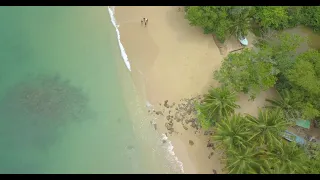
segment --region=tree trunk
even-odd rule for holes
[[[218,40],[214,34],[212,34],[213,38],[213,39],[215,43],[219,49],[221,55],[225,55],[227,50],[226,46]]]

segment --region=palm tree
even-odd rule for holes
[[[230,91],[227,87],[220,87],[218,88],[213,88],[209,90],[208,94],[206,94],[204,98],[204,102],[200,105],[199,109],[201,113],[203,113],[206,117],[206,119],[211,123],[209,124],[214,124],[216,121],[221,119],[222,118],[227,117],[234,113],[236,108],[237,108],[241,107],[235,103],[237,99],[236,94],[234,91]]]
[[[224,147],[228,149],[240,148],[245,149],[247,148],[248,144],[247,138],[249,135],[248,129],[245,122],[244,118],[240,114],[236,114],[231,117],[226,117],[228,118],[223,119],[223,121],[219,121],[214,129],[215,134],[214,134],[212,138],[218,142]]]
[[[311,159],[307,159],[306,164],[307,168],[306,169],[306,174],[320,174],[320,153],[318,153],[315,157]]]
[[[305,153],[302,148],[296,145],[295,143],[291,142],[286,142],[282,141],[281,143],[276,146],[272,147],[269,151],[269,157],[273,159],[272,165],[268,166],[270,167],[270,173],[275,172],[280,172],[286,174],[302,173],[306,172],[306,160],[308,159]]]
[[[279,97],[279,99],[267,99],[265,100],[271,104],[264,107],[270,109],[280,109],[284,114],[287,120],[291,121],[291,122],[296,120],[296,119],[300,117],[300,115],[299,111],[295,108],[296,102],[294,102],[290,96],[290,92],[286,89],[279,93],[278,91]]]
[[[311,142],[310,142],[305,146],[306,154],[308,157],[308,159],[306,161],[307,171],[306,169],[306,174],[320,174],[320,144]]]
[[[246,115],[247,119],[246,117],[245,119],[247,122],[250,129],[250,134],[251,132],[250,138],[247,140],[250,141],[255,142],[261,144],[269,145],[273,145],[280,142],[279,138],[281,133],[287,128],[288,124],[285,120],[279,109],[274,109],[276,110],[267,110],[263,111],[259,110],[258,118],[254,117],[250,115]]]
[[[261,166],[262,162],[259,160],[258,155],[259,157],[259,152],[251,148],[241,149],[234,149],[232,148],[227,150],[227,157],[226,161],[227,163],[226,170],[227,168],[229,174],[255,174],[260,173],[260,169],[264,166]]]
[[[242,36],[246,36],[251,27],[251,11],[252,13],[251,8],[250,6],[242,6],[238,7],[234,7],[231,11],[230,13],[232,22],[231,21],[230,31],[230,35],[234,35],[238,38]]]

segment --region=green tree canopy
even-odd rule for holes
[[[233,114],[236,108],[239,108],[239,105],[235,104],[236,100],[237,100],[237,96],[235,92],[230,90],[226,87],[220,87],[218,88],[211,88],[208,93],[209,94],[205,94],[203,103],[199,105],[197,105],[198,115],[198,119],[199,117],[202,126],[206,126],[211,125],[211,126],[216,122],[223,118],[227,117]],[[204,124],[208,124],[209,125],[204,125]]]
[[[302,11],[303,17],[302,22],[303,24],[312,28],[314,29],[312,30],[319,32],[320,30],[320,6],[304,6],[301,11]]]
[[[306,166],[305,164],[307,157],[305,153],[302,148],[298,146],[294,143],[282,142],[275,147],[271,149],[270,148],[269,159],[270,160],[274,161],[271,168],[274,169],[278,169],[285,174],[293,174],[304,173],[306,170]]]
[[[261,160],[257,157],[260,153],[256,151],[252,148],[240,149],[236,149],[232,148],[227,150],[227,164],[226,169],[228,170],[229,174],[255,174],[259,173],[261,168],[262,168],[261,164],[262,164]]]
[[[288,126],[289,125],[285,120],[279,109],[274,109],[276,110],[263,110],[265,111],[260,110],[257,118],[253,116],[249,115],[248,114],[246,120],[251,133],[251,134],[248,140],[248,141],[252,141],[252,143],[253,143],[273,145],[280,143],[279,138],[281,134]]]
[[[246,49],[239,53],[229,54],[227,58],[225,58],[220,69],[214,73],[214,78],[222,84],[227,86],[233,89],[238,92],[249,93],[253,98],[261,91],[266,90],[273,86],[276,82],[277,78],[276,76],[278,72],[273,66],[272,62],[267,62],[271,58],[269,54],[256,52],[252,50]]]
[[[215,135],[214,133],[213,139],[219,142],[224,147],[228,149],[233,149],[237,148],[238,149],[242,149],[240,148],[246,149],[249,145],[247,139],[248,141],[249,134],[248,129],[245,123],[244,117],[239,114],[237,114],[230,117],[227,117],[217,123],[214,129]]]
[[[297,102],[292,98],[291,97],[291,92],[288,90],[286,89],[279,93],[278,91],[279,98],[277,99],[267,99],[265,100],[271,104],[264,107],[271,109],[279,109],[285,115],[285,119],[292,122],[296,121],[297,119],[301,117],[301,114],[298,108],[297,107]]]
[[[305,164],[307,168],[306,169],[306,173],[309,174],[320,174],[320,144],[316,143],[308,143],[306,147],[306,151],[307,153],[308,159],[307,159]]]
[[[290,82],[308,91],[309,93],[314,94],[320,94],[320,53],[317,51],[312,49],[308,51],[299,55],[296,59],[296,61],[292,68],[285,73],[286,76]]]
[[[320,108],[319,103],[316,103],[320,100],[320,96],[318,86],[320,82],[318,70],[320,54],[318,51],[312,49],[304,53],[298,54],[296,50],[306,39],[300,36],[292,34],[284,33],[277,37],[277,41],[271,41],[263,43],[260,47],[260,51],[271,52],[271,59],[269,60],[275,68],[279,70],[278,79],[276,87],[280,93],[285,93],[282,91],[289,91],[286,93],[290,94],[290,102],[295,104],[293,108],[299,111],[300,115],[295,117],[300,117],[306,119],[312,119],[320,115],[320,111],[316,110]],[[280,103],[284,101],[280,99],[281,100],[274,100],[273,103]],[[286,111],[285,113],[291,113],[293,116],[291,109],[290,112]],[[292,117],[287,116],[289,119],[294,117]]]
[[[257,6],[256,9],[256,13],[254,17],[256,21],[260,26],[261,28],[266,29],[270,28],[273,29],[277,29],[277,30],[286,28],[287,26],[288,28],[289,18],[290,20],[288,13],[288,7],[282,6]]]
[[[246,36],[250,27],[250,21],[251,15],[254,9],[249,6],[188,6],[186,9],[186,19],[189,19],[190,25],[197,26],[203,28],[205,34],[212,33],[216,35],[219,41],[224,42],[226,38],[230,35],[241,36],[239,35]]]

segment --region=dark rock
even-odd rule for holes
[[[167,108],[169,108],[169,107],[168,103],[167,105],[168,101],[169,100],[165,100],[164,102],[164,106]]]
[[[167,142],[166,140],[162,140],[162,142],[163,144]]]
[[[170,115],[166,116],[166,119],[169,120],[170,120]]]
[[[184,123],[188,124],[193,121],[189,119],[188,119],[184,121],[186,122]]]
[[[168,126],[167,129],[167,130],[172,131],[174,130],[172,126]]]
[[[213,148],[214,147],[214,143],[208,142],[207,147],[209,148]]]
[[[191,127],[196,128],[197,128],[197,126],[195,122],[192,122]]]
[[[214,168],[212,171],[213,171],[213,174],[217,174],[217,172]]]
[[[169,127],[168,123],[165,123],[165,127],[168,128]]]
[[[210,134],[210,131],[205,131],[204,134],[206,136]]]
[[[156,111],[156,113],[155,111],[156,115],[162,115],[164,114],[160,111]]]
[[[169,130],[171,127],[172,129],[172,125],[170,125],[167,123],[165,123],[165,127]]]
[[[157,124],[153,124],[155,129],[156,131],[157,129]]]
[[[189,129],[185,126],[182,127],[186,130],[187,130]]]
[[[195,123],[196,122],[196,118],[191,118],[193,119],[189,119],[187,123],[191,123],[189,122]]]
[[[192,140],[189,140],[189,145],[192,145],[190,146],[194,145],[194,142]]]
[[[208,157],[208,159],[212,159],[211,158],[214,154],[215,153],[211,152]]]

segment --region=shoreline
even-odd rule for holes
[[[215,45],[210,35],[204,35],[200,29],[196,28],[190,28],[188,23],[183,19],[183,12],[177,12],[175,7],[116,7],[115,15],[121,36],[121,41],[126,50],[128,56],[130,60],[131,70],[131,74],[135,83],[145,100],[153,106],[156,110],[160,108],[159,104],[167,100],[178,104],[181,99],[205,93],[212,83],[212,71],[220,65],[222,58],[218,49]],[[214,169],[218,173],[222,173],[218,155],[212,155],[212,148],[206,148],[209,137],[204,135],[202,131],[195,135],[194,131],[190,126],[187,131],[178,123],[174,123],[176,133],[167,136],[174,146],[173,150],[179,161],[183,162],[184,173],[189,174],[212,174]],[[198,43],[186,43],[176,39],[176,32],[170,28],[172,27],[166,24],[167,20],[161,21],[161,17],[165,17],[168,12],[175,18],[172,23],[181,22],[187,33],[193,35],[196,33],[197,37],[187,40],[198,41]],[[158,132],[166,135],[165,122],[165,115],[155,118]],[[148,11],[148,16],[149,22],[148,27],[141,27],[139,13]],[[151,31],[157,29],[157,25],[162,26],[165,31],[153,33]],[[187,46],[174,49],[170,47],[164,48],[166,44],[170,44],[174,47],[184,44]],[[190,61],[200,56],[202,63]],[[170,61],[162,62],[161,59],[177,59],[177,62]],[[161,88],[161,92],[155,92],[154,88]],[[194,48],[198,49],[197,53],[191,52]],[[171,77],[175,77],[170,81],[163,83]],[[183,53],[186,49],[190,51],[188,54]],[[190,139],[194,145],[189,144]],[[168,72],[162,72],[167,70],[170,68]],[[156,25],[152,22],[157,21]],[[214,62],[210,59],[216,59]],[[184,62],[184,66],[180,65]],[[160,40],[160,42],[155,41]]]
[[[189,101],[206,93],[210,87],[218,87],[219,83],[213,79],[213,71],[219,68],[225,56],[235,48],[238,48],[239,42],[234,38],[227,39],[226,48],[226,54],[222,54],[211,35],[205,35],[200,28],[190,26],[187,20],[184,19],[184,12],[179,11],[179,7],[150,7],[146,6],[140,7],[122,6],[116,8],[115,16],[117,21],[118,28],[121,35],[121,42],[125,48],[130,61],[131,72],[130,73],[135,84],[146,103],[149,114],[154,120],[152,123],[157,131],[166,135],[174,147],[173,150],[176,156],[183,164],[184,173],[189,174],[223,174],[223,166],[220,161],[221,156],[221,152],[217,152],[214,148],[214,142],[210,141],[211,132],[198,129],[193,116],[184,115],[190,111],[179,107],[181,106],[186,107]],[[258,111],[258,107],[262,107],[265,103],[265,98],[270,98],[275,94],[272,89],[262,93],[253,101],[249,101],[247,96],[240,93],[239,98],[237,103],[242,107],[236,111],[239,113],[247,113],[255,116]],[[140,24],[140,20],[144,17],[148,18],[149,22],[146,27]],[[247,39],[253,43],[254,39],[252,35]],[[252,47],[251,43],[248,47]]]

